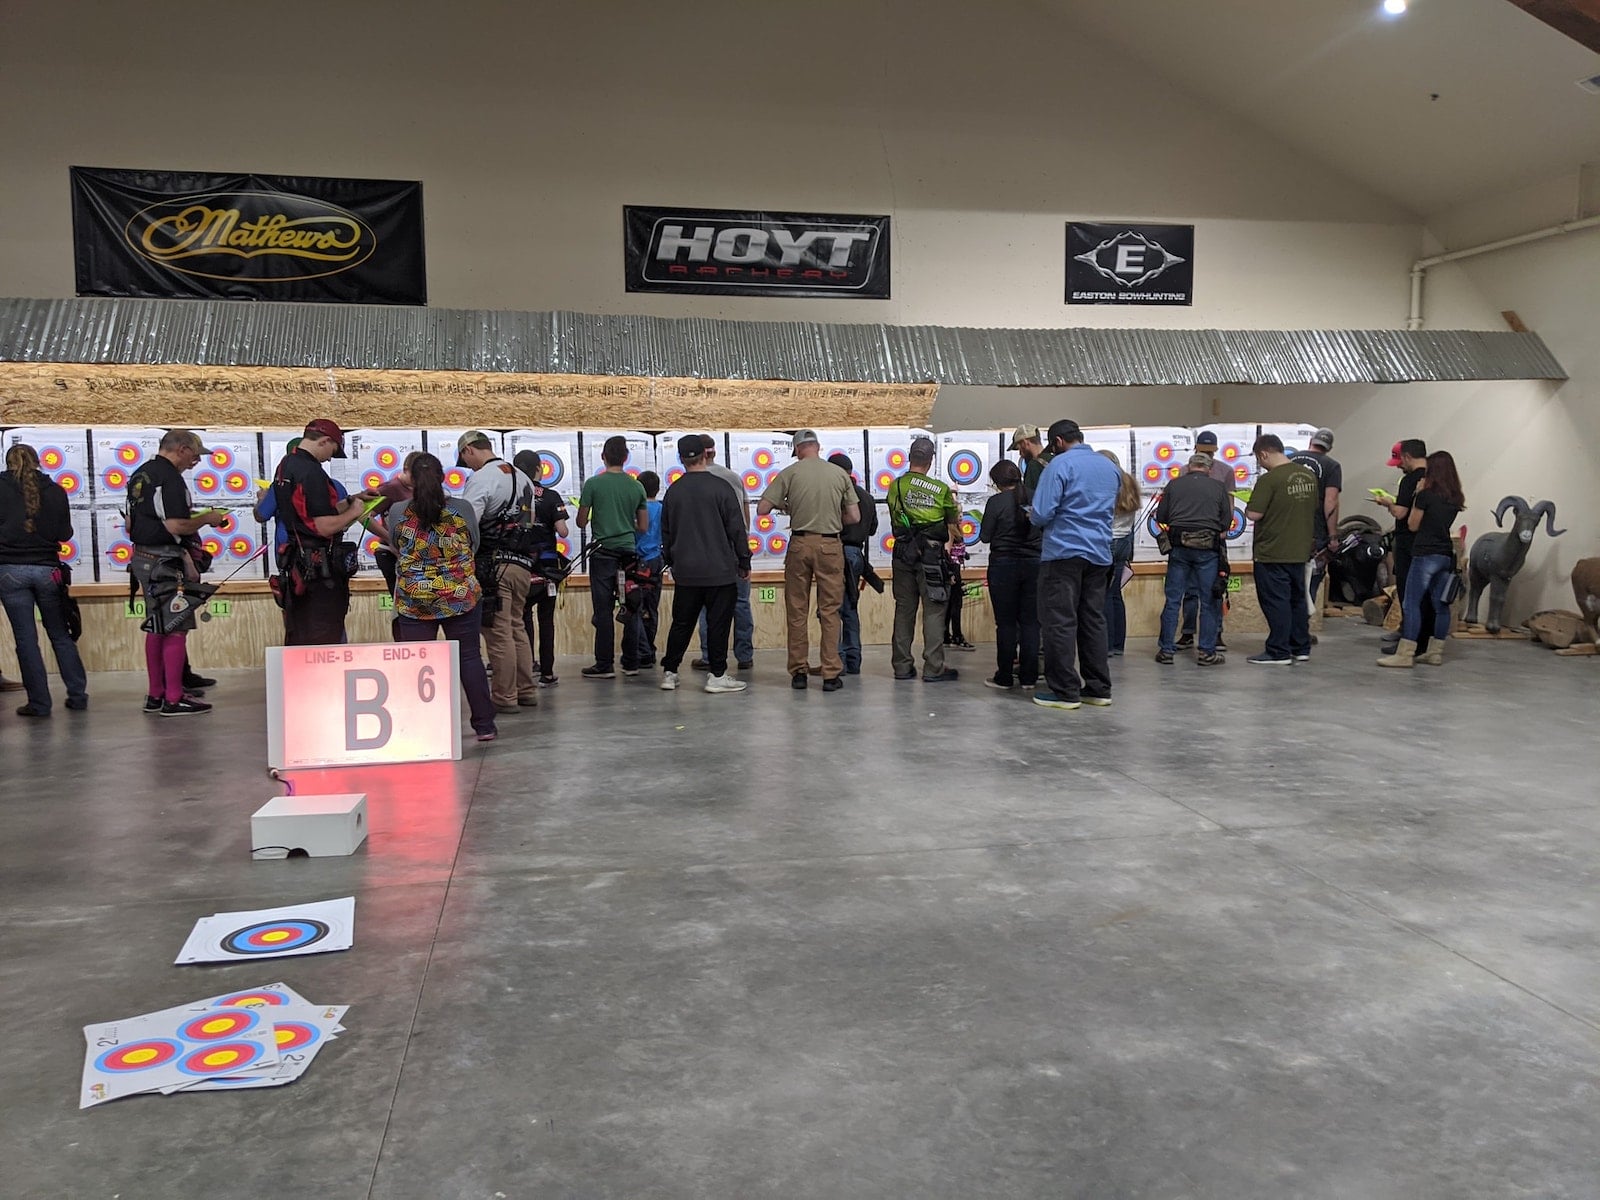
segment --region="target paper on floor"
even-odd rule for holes
[[[449,495],[460,497],[472,472],[469,468],[456,465],[459,453],[457,444],[461,435],[469,431],[466,427],[451,429],[430,429],[424,431],[425,449],[439,459],[443,467],[445,492]],[[492,451],[498,455],[503,454],[501,434],[492,430],[483,430],[490,440]]]
[[[95,507],[120,507],[125,504],[128,483],[137,467],[156,453],[164,433],[160,428],[96,428],[91,431],[90,450],[94,474],[93,485]]]
[[[85,1027],[87,1047],[80,1094],[80,1109],[129,1096],[280,1065],[274,1023],[258,1009],[233,1007],[222,1009],[185,1009]]]
[[[1135,526],[1135,559],[1141,561],[1160,561],[1162,557],[1156,543],[1159,532],[1154,520],[1155,507],[1167,483],[1183,474],[1193,450],[1193,435],[1190,430],[1176,427],[1134,427],[1133,432],[1136,452],[1134,473],[1139,483],[1143,497],[1140,519]]]
[[[216,914],[199,919],[174,962],[179,965],[207,962],[234,962],[348,950],[353,943],[354,898],[346,898],[274,909]]]
[[[87,507],[91,502],[89,432],[83,428],[45,426],[41,427],[15,427],[5,431],[3,442],[6,451],[19,442],[33,447],[39,457],[41,470],[66,491],[70,505]]]
[[[917,429],[868,428],[866,432],[867,441],[866,486],[875,498],[884,498],[892,481],[905,472],[909,465],[909,449],[912,439],[919,437],[934,437],[929,431]]]
[[[610,437],[620,435],[626,439],[629,453],[624,468],[625,473],[635,478],[643,471],[657,469],[655,440],[648,434],[637,431],[609,429],[585,429],[580,431],[581,457],[584,479],[603,473],[606,468],[602,456],[604,444]]]

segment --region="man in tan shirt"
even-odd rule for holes
[[[785,560],[785,586],[788,668],[793,689],[805,690],[808,680],[808,618],[814,582],[821,630],[821,657],[824,692],[842,689],[844,668],[839,652],[842,621],[840,613],[845,577],[845,564],[840,534],[844,526],[861,519],[856,492],[847,472],[821,458],[818,434],[805,428],[793,435],[793,454],[797,461],[785,468],[764,492],[758,504],[758,515],[779,511],[790,517],[790,539]]]

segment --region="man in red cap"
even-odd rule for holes
[[[1403,605],[1406,580],[1412,558],[1412,546],[1415,536],[1408,523],[1418,486],[1426,473],[1427,449],[1424,439],[1403,439],[1394,445],[1387,466],[1401,468],[1404,473],[1394,496],[1372,496],[1373,502],[1385,509],[1396,519],[1392,541],[1392,573],[1396,587],[1395,605]],[[1381,642],[1384,654],[1393,654],[1401,637],[1397,627],[1393,632],[1386,632]],[[1426,648],[1429,634],[1425,624],[1418,640],[1418,656]]]
[[[283,604],[286,646],[337,644],[345,639],[344,623],[349,603],[349,579],[355,567],[355,548],[342,540],[342,533],[362,517],[368,492],[341,501],[323,466],[329,459],[347,457],[339,424],[321,417],[308,423],[298,445],[278,464],[272,484],[278,512],[288,528],[288,542],[279,552],[280,591]]]

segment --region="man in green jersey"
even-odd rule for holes
[[[944,666],[944,637],[948,587],[943,580],[942,549],[947,542],[960,538],[959,513],[951,488],[929,475],[934,455],[934,442],[926,437],[914,438],[908,452],[909,469],[889,486],[886,503],[894,536],[892,589],[895,605],[891,663],[897,680],[913,680],[917,674],[912,648],[918,603],[923,609],[923,681],[928,682],[954,681],[959,673]]]

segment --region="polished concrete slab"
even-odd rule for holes
[[[300,774],[300,790],[368,791],[372,835],[354,858],[253,863],[247,815],[276,789],[265,773],[261,676],[227,672],[212,716],[184,721],[142,717],[136,676],[96,675],[91,710],[33,723],[0,714],[0,962],[2,1195],[24,1197],[731,1197],[1592,1197],[1600,1194],[1600,779],[1595,665],[1513,643],[1466,644],[1442,670],[1378,672],[1371,630],[1334,621],[1311,664],[1293,669],[1157,667],[1143,643],[1116,664],[1116,706],[1061,714],[981,686],[989,650],[959,657],[960,684],[894,683],[881,650],[842,693],[793,692],[769,653],[745,696],[658,692],[649,679],[583,682],[573,661],[537,710],[502,719],[502,739],[453,764]],[[280,977],[317,1001],[352,1003],[347,1033],[292,1087],[251,1093],[128,1100],[78,1112],[83,1025]],[[173,968],[171,958],[198,915],[356,894],[355,949],[252,967]]]

